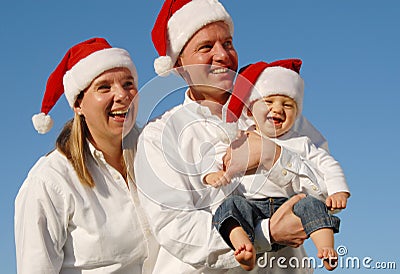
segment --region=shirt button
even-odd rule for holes
[[[264,175],[267,175],[268,173],[268,171],[264,169],[260,172]]]
[[[120,175],[118,173],[114,173],[113,176],[115,180],[119,180],[120,179]]]
[[[287,174],[287,170],[285,169],[284,168],[281,172],[283,176],[286,176]]]
[[[317,191],[318,191],[318,187],[314,185],[312,186],[312,190]]]
[[[224,135],[221,137],[221,141],[226,144],[229,144],[230,142],[228,136]]]
[[[291,168],[292,167],[292,163],[288,162],[290,163],[287,163],[287,167]]]

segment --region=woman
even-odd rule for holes
[[[112,48],[104,38],[93,38],[72,47],[51,75],[48,80],[40,114],[33,116],[34,127],[41,133],[45,133],[52,127],[52,119],[47,115],[63,92],[74,112],[74,118],[66,123],[56,142],[56,149],[40,159],[30,171],[17,196],[15,203],[15,230],[18,273],[144,273],[151,272],[152,260],[151,255],[156,256],[158,249],[148,231],[148,225],[142,214],[142,210],[138,202],[136,190],[132,180],[133,176],[127,172],[122,146],[123,126],[129,108],[132,102],[131,112],[136,113],[137,75],[135,67],[127,51],[117,48]],[[138,134],[135,125],[129,134]]]

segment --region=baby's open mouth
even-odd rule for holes
[[[279,124],[283,123],[283,119],[276,117],[268,117],[267,120],[274,124]]]

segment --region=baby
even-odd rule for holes
[[[257,133],[263,138],[268,138],[298,154],[306,161],[308,169],[296,170],[296,163],[287,163],[287,168],[281,176],[289,176],[288,185],[277,185],[265,169],[252,174],[242,176],[239,188],[242,195],[234,195],[228,196],[215,212],[213,222],[224,239],[235,251],[235,257],[244,270],[250,270],[255,266],[256,252],[253,245],[255,224],[261,219],[270,218],[274,211],[291,196],[298,193],[307,193],[306,197],[296,204],[293,211],[301,219],[305,232],[313,241],[318,250],[317,256],[324,260],[325,269],[332,270],[337,266],[337,253],[334,248],[334,233],[339,232],[340,219],[327,211],[345,209],[350,193],[342,169],[337,161],[324,149],[316,147],[307,136],[302,136],[293,129],[293,125],[301,113],[304,90],[304,83],[299,73],[302,62],[298,59],[288,59],[274,62],[270,64],[262,62],[250,65],[241,70],[235,85],[228,109],[240,114],[244,103],[248,106],[247,115],[253,118],[254,126],[249,129]],[[205,184],[217,187],[226,183],[227,178],[232,178],[223,169],[205,175],[203,180]],[[273,252],[285,246],[272,244]]]

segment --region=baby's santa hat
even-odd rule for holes
[[[72,109],[79,94],[88,87],[95,78],[104,72],[110,69],[120,67],[128,68],[131,72],[137,88],[138,80],[136,69],[132,60],[129,54],[126,50],[118,48],[112,48],[110,44],[103,38],[92,38],[88,40],[75,45],[69,49],[67,53],[48,79],[43,99],[40,113],[33,116],[32,121],[35,128],[41,134],[47,133],[53,125],[53,121],[48,114],[61,96],[64,93]]]
[[[301,114],[304,92],[304,82],[299,74],[302,62],[300,59],[288,59],[284,60],[281,60],[270,63],[262,62],[251,64],[241,69],[236,80],[228,107],[226,121],[229,123],[236,122],[239,118],[242,112],[244,105],[249,105],[256,100],[271,95],[284,95],[290,97],[296,102],[298,109],[297,117]]]
[[[155,47],[160,56],[154,60],[154,67],[157,74],[161,76],[167,76],[173,68],[182,49],[194,34],[203,27],[213,22],[222,21],[226,23],[229,27],[231,35],[233,35],[233,23],[231,18],[221,3],[216,0],[166,0],[163,5],[157,18],[152,31],[152,40]]]

